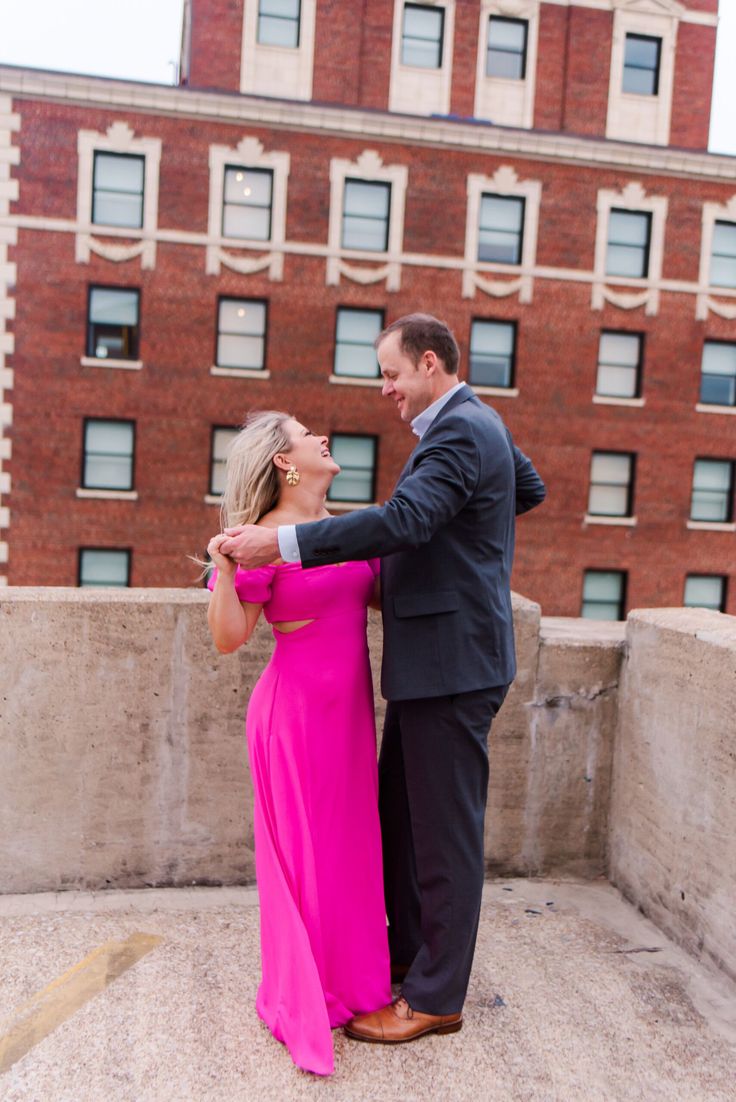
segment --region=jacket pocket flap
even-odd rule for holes
[[[457,592],[453,590],[440,590],[425,593],[397,595],[393,599],[394,614],[399,618],[404,618],[453,612],[459,610],[459,600]]]

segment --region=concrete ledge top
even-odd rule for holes
[[[623,646],[625,642],[626,623],[618,621],[602,621],[583,618],[551,617],[542,617],[540,623],[540,642],[557,642],[572,646]]]
[[[167,588],[77,587],[63,587],[10,586],[0,588],[0,603],[73,603],[90,605],[127,604],[169,605],[173,604],[208,603],[210,593],[202,587]]]
[[[691,636],[703,641],[727,648],[736,647],[736,617],[711,610],[699,608],[657,608],[655,609],[636,609],[629,612],[628,621],[633,627],[642,624]]]

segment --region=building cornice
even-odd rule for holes
[[[736,178],[736,157],[547,132],[506,128],[473,120],[416,117],[380,111],[197,90],[19,68],[0,66],[0,94],[30,99],[66,103],[70,105],[245,125],[324,133],[342,137],[461,150],[546,161],[619,168],[634,172],[733,182]]]

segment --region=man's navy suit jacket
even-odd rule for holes
[[[413,452],[387,504],[300,526],[296,530],[303,567],[307,567],[380,556],[384,639],[381,687],[386,700],[418,699],[466,692],[511,683],[516,671],[510,588],[516,516],[543,501],[546,488],[528,458],[519,451],[498,414],[479,400],[466,385],[446,403]]]

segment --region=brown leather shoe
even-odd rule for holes
[[[462,1026],[462,1014],[444,1015],[432,1015],[413,1010],[402,996],[387,1006],[375,1012],[354,1017],[344,1027],[347,1035],[353,1039],[372,1043],[387,1044],[396,1044],[411,1041],[429,1033],[447,1034],[459,1031]]]

